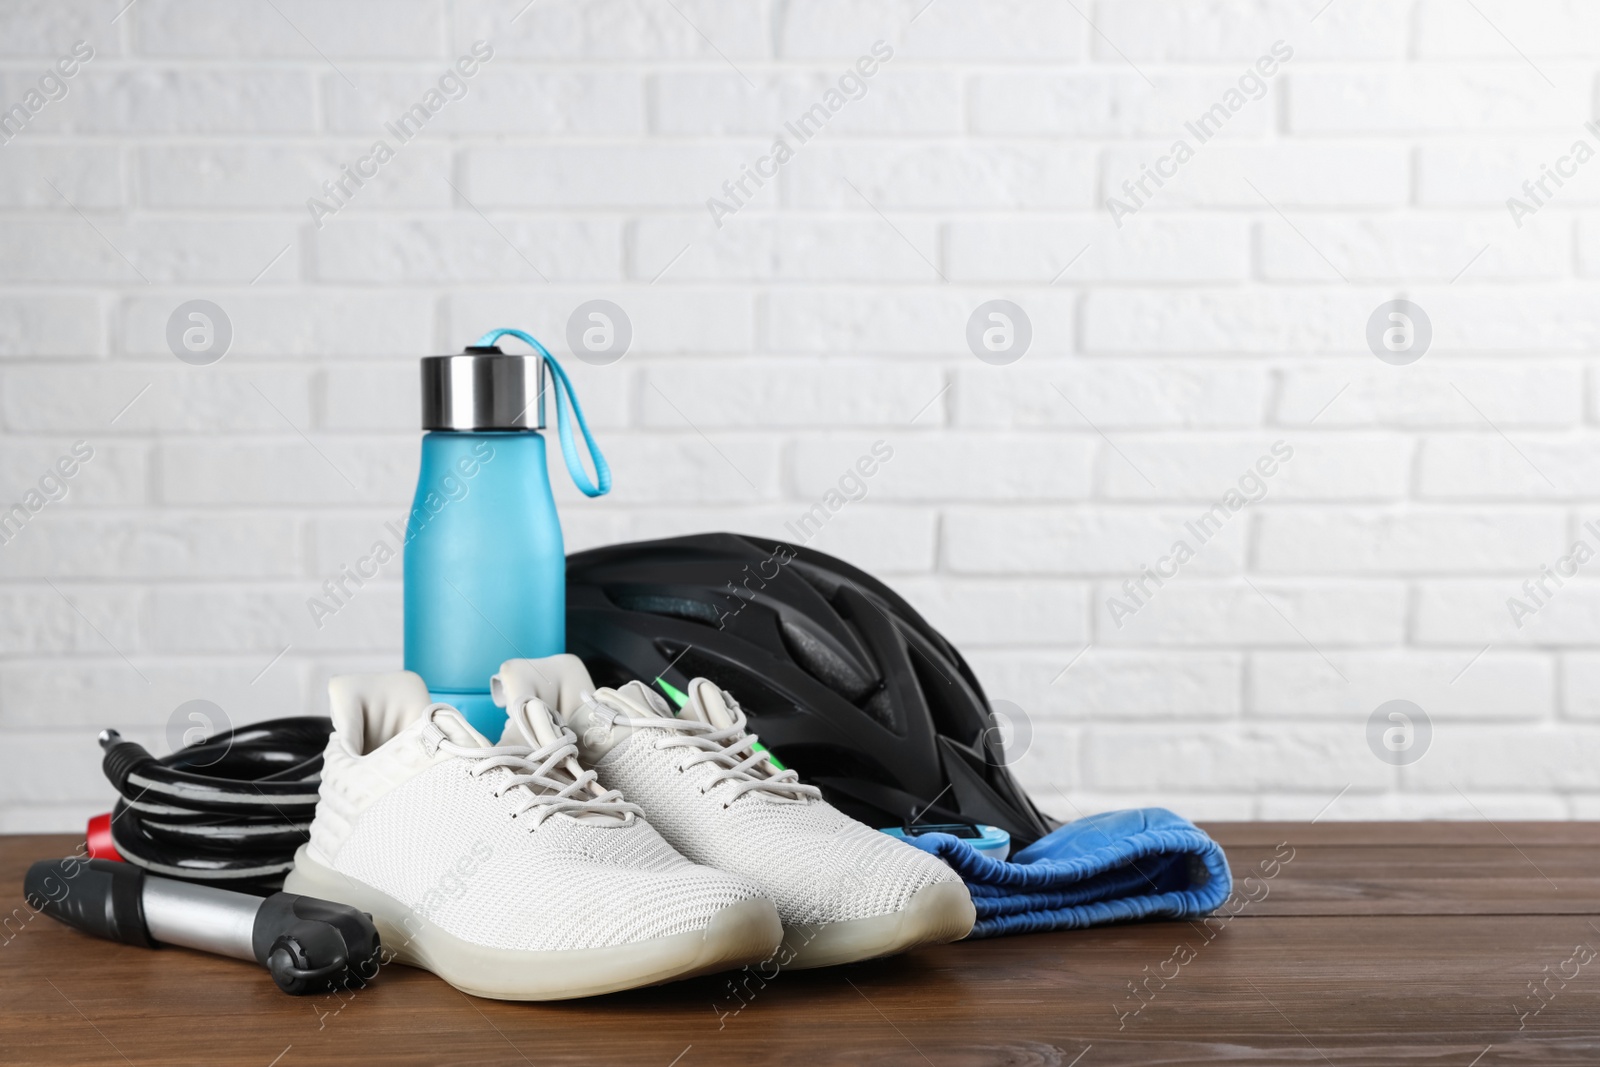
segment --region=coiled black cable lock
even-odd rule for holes
[[[327,717],[291,717],[228,730],[158,759],[139,744],[123,740],[115,730],[105,730],[98,739],[105,752],[102,770],[120,795],[111,820],[111,840],[124,860],[155,874],[259,895],[279,888],[293,864],[295,850],[307,840],[317,801],[324,750],[332,727]]]

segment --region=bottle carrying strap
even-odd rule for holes
[[[494,346],[502,336],[512,336],[530,345],[540,356],[551,373],[557,418],[558,433],[566,467],[579,490],[589,497],[601,496],[609,492],[612,482],[610,469],[588,426],[570,381],[562,367],[540,342],[524,331],[508,328],[499,328],[487,332],[474,343],[480,347]],[[569,401],[595,472],[595,479],[591,480],[581,461],[568,419],[566,406]]]

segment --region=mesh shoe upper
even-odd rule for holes
[[[407,920],[422,919],[465,941],[496,948],[529,951],[604,948],[704,929],[719,911],[762,895],[749,881],[688,861],[622,799],[600,788],[571,760],[575,737],[546,721],[543,745],[492,746],[450,707],[426,704],[426,690],[416,678],[418,696],[403,694],[377,715],[357,701],[341,709],[335,688],[335,733],[330,739],[309,853],[327,868],[383,892],[410,910]],[[397,676],[377,676],[387,685]]]
[[[620,789],[642,808],[665,839],[692,861],[745,876],[773,899],[785,925],[826,924],[900,911],[918,890],[935,883],[960,880],[941,860],[851,819],[817,796],[749,788],[730,768],[750,761],[738,758],[756,749],[735,743],[735,755],[716,759],[703,747],[674,746],[673,718],[654,695],[636,682],[619,691],[604,689],[568,717],[586,757],[607,786]],[[703,701],[713,698],[710,683],[697,679],[691,686],[691,701],[683,716],[709,715]]]
[[[335,858],[335,869],[379,889],[453,935],[475,943],[516,950],[558,950],[607,947],[705,928],[717,911],[760,895],[752,885],[686,860],[645,820],[635,817],[620,825],[594,825],[568,815],[553,815],[535,830],[526,819],[512,818],[505,798],[493,797],[495,771],[475,779],[462,759],[437,764],[402,783],[366,811]]]

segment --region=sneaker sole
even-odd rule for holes
[[[382,892],[308,858],[302,845],[284,885],[285,891],[344,903],[370,913],[381,938],[386,958],[432,972],[464,993],[491,999],[544,1001],[586,997],[667,982],[764,961],[773,955],[784,934],[775,906],[767,899],[747,900],[716,913],[705,929],[616,946],[570,950],[511,950],[479,945],[450,934]]]
[[[969,934],[976,920],[976,911],[967,888],[961,882],[939,882],[917,891],[903,910],[889,914],[817,926],[786,926],[783,950],[792,955],[784,969],[808,969],[888,956],[923,946],[960,940]]]

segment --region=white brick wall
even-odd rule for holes
[[[613,299],[633,320],[633,349],[612,367],[569,363],[617,476],[611,499],[585,501],[555,472],[570,547],[716,528],[779,535],[876,439],[895,455],[814,543],[885,575],[967,651],[992,694],[1025,708],[1034,735],[1018,773],[1054,814],[1159,803],[1195,817],[1283,818],[1338,817],[1564,818],[1600,813],[1600,560],[1564,583],[1518,628],[1506,606],[1600,516],[1600,162],[1584,163],[1518,228],[1505,205],[1583,138],[1600,90],[1600,14],[1575,0],[1333,0],[1084,0],[418,0],[210,4],[192,0],[29,0],[0,9],[0,108],[11,108],[80,39],[96,53],[0,152],[0,506],[19,500],[80,439],[95,453],[0,555],[0,830],[74,828],[108,803],[92,734],[107,725],[164,750],[167,718],[185,699],[213,699],[237,721],[319,710],[328,674],[399,665],[400,585],[392,566],[318,632],[303,601],[405,508],[416,470],[416,356],[456,349],[493,325],[524,326],[564,352],[567,315],[587,299]],[[316,226],[305,205],[479,39],[495,56],[343,209]],[[826,126],[719,227],[706,205],[880,38],[895,52]],[[1242,509],[1120,626],[1107,605],[1281,439],[1295,450]],[[1294,55],[1120,227],[1106,207],[1280,40]],[[235,329],[231,352],[214,367],[179,363],[164,340],[172,309],[197,297],[221,304]],[[1034,337],[1020,363],[990,367],[967,351],[967,317],[995,297],[1023,306]],[[1367,348],[1367,316],[1398,296],[1427,310],[1433,348],[1408,367],[1383,364]],[[1424,759],[1396,769],[1368,750],[1368,716],[1397,697],[1424,707],[1434,732]]]

